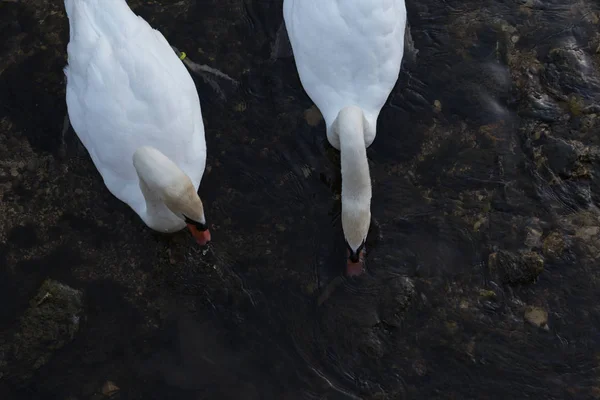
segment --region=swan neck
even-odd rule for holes
[[[146,207],[144,219],[147,224],[152,227],[165,225],[165,216],[182,219],[178,215],[180,210],[174,210],[179,202],[173,200],[181,197],[180,191],[179,187],[185,187],[181,183],[189,180],[183,171],[178,167],[167,157],[156,149],[149,147],[143,147],[135,151],[133,158],[133,163],[138,176],[140,188],[146,203]]]
[[[364,136],[365,122],[363,113],[358,107],[343,109],[338,116],[337,123],[338,133],[340,140],[341,169],[342,177],[342,200],[356,202],[363,208],[369,208],[371,197],[371,183]]]

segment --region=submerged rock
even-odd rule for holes
[[[305,110],[304,115],[304,117],[306,121],[311,127],[315,127],[318,126],[323,119],[322,115],[319,109],[314,105],[309,108],[310,109]]]
[[[60,283],[52,280],[46,280],[30,303],[30,308],[25,311],[15,332],[5,333],[0,341],[0,379],[7,379],[16,384],[23,383],[32,377],[35,372],[49,361],[54,353],[72,341],[79,329],[80,322],[83,312],[82,292]]]
[[[117,393],[120,389],[116,384],[111,381],[106,381],[101,390],[102,394],[107,397],[111,397]]]
[[[570,177],[575,164],[578,158],[577,152],[572,145],[563,140],[555,139],[556,140],[551,140],[549,144],[544,146],[544,152],[546,155],[550,168],[562,177]]]
[[[585,226],[578,228],[575,232],[575,237],[578,242],[578,246],[583,252],[583,253],[588,255],[590,260],[592,263],[599,258],[600,252],[600,226]]]
[[[548,330],[548,312],[542,308],[536,307],[527,307],[524,313],[524,317],[525,321],[526,321],[532,325],[539,327],[543,329]]]
[[[544,270],[544,259],[536,252],[527,251],[518,253],[508,251],[501,250],[491,254],[488,259],[488,264],[491,272],[499,275],[501,282],[507,284],[514,284],[529,283],[535,280]]]
[[[542,233],[541,229],[535,229],[538,227],[527,227],[525,231],[526,236],[524,242],[527,247],[532,248],[540,248],[542,247],[542,243],[541,236],[542,238]]]
[[[551,260],[559,259],[562,255],[565,249],[565,242],[563,236],[558,232],[552,232],[544,239],[543,244],[543,252],[544,256]]]

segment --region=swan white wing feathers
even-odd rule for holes
[[[368,147],[374,139],[377,119],[380,111],[397,81],[403,54],[406,14],[404,0],[284,0],[284,18],[302,84],[307,93],[322,113],[327,125],[327,136],[332,145],[339,149],[339,138],[331,134],[331,127],[341,109],[354,105],[363,109],[367,123],[365,141]]]
[[[199,186],[205,168],[206,154],[203,123],[199,100],[193,80],[162,34],[154,29],[144,20],[134,14],[123,0],[66,0],[65,4],[70,23],[70,41],[68,47],[68,65],[65,69],[68,83],[66,95],[70,121],[111,193],[138,212],[145,208],[145,200],[138,183],[138,177],[132,162],[133,153],[141,146],[152,146],[174,161],[190,178],[195,188]]]

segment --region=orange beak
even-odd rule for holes
[[[203,231],[198,230],[193,224],[187,224],[188,228],[190,231],[192,235],[200,246],[204,246],[208,244],[211,240],[211,235],[209,230],[207,229]]]
[[[347,248],[347,264],[346,275],[352,277],[361,275],[365,270],[365,250],[363,246],[359,253],[359,257],[357,262],[353,262],[350,257],[350,252]]]

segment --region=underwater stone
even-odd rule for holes
[[[535,118],[545,122],[554,122],[559,120],[563,113],[560,107],[552,98],[545,94],[533,92],[529,93],[525,101],[526,106],[523,111],[520,112],[523,116]]]
[[[561,257],[564,251],[565,247],[565,242],[562,235],[557,232],[552,232],[544,239],[543,244],[543,252],[544,256],[551,260],[555,260]]]
[[[101,391],[103,395],[107,397],[111,397],[117,393],[120,389],[116,384],[111,381],[107,381],[102,387]]]
[[[404,315],[413,302],[416,295],[415,285],[411,279],[407,277],[400,277],[395,279],[390,280],[388,286],[381,291],[383,299],[388,299],[388,301],[380,305],[381,309],[381,319],[389,325],[398,327],[401,326]]]
[[[540,230],[532,228],[533,227],[527,227],[526,232],[525,245],[530,248],[542,247],[542,240],[541,242],[542,233]]]
[[[314,105],[309,108],[310,109],[305,110],[304,115],[304,117],[309,126],[314,127],[318,126],[321,122],[323,119],[322,115],[319,109]]]
[[[17,385],[23,384],[32,377],[35,372],[49,361],[54,353],[72,341],[79,329],[80,320],[83,313],[83,293],[68,286],[52,280],[46,280],[40,288],[37,294],[30,302],[30,306],[21,318],[15,332],[4,332],[0,341],[0,378],[8,380]]]
[[[570,177],[575,164],[578,158],[577,153],[572,145],[562,140],[553,140],[548,144],[543,146],[543,149],[552,170],[564,177]]]
[[[562,96],[569,93],[593,100],[594,97],[593,92],[598,89],[598,82],[593,75],[594,64],[591,59],[582,48],[579,47],[574,38],[568,38],[562,43],[562,47],[558,47],[551,50],[548,55],[548,61],[545,65],[544,73],[544,77],[550,89],[554,92],[555,96]]]
[[[538,253],[529,251],[515,253],[508,251],[501,250],[491,254],[488,259],[488,264],[491,272],[499,275],[501,282],[507,284],[514,284],[529,283],[535,280],[544,270],[544,259]]]
[[[524,313],[524,319],[529,323],[535,326],[548,330],[548,312],[541,308],[537,307],[533,307],[529,306],[531,307],[527,307]]]

